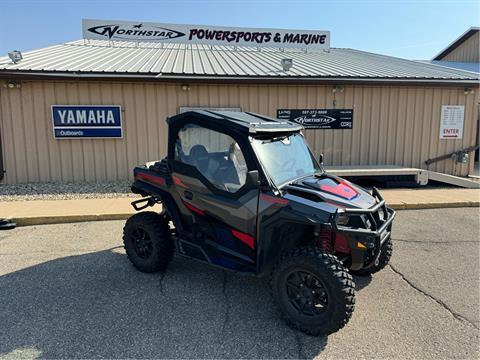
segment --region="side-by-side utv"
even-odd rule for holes
[[[138,211],[157,204],[162,204],[160,212],[139,212],[128,220],[124,229],[124,243],[127,255],[136,268],[145,272],[164,271],[175,253],[231,271],[269,278],[275,300],[289,325],[313,335],[333,333],[343,327],[351,317],[355,301],[354,283],[350,274],[371,274],[385,267],[392,254],[391,230],[395,212],[387,206],[375,187],[371,193],[341,178],[327,174],[312,155],[302,134],[303,127],[294,123],[245,112],[190,111],[167,119],[169,130],[168,156],[161,161],[135,168],[132,191],[144,197],[131,203]]]

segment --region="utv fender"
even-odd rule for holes
[[[291,251],[297,247],[311,245],[314,239],[313,236],[314,229],[319,226],[328,223],[332,214],[326,211],[319,211],[314,214],[311,211],[311,207],[296,201],[290,201],[287,206],[284,206],[276,210],[274,207],[267,207],[263,212],[259,214],[257,232],[258,242],[261,247],[257,252],[257,273],[261,276],[268,274],[277,260],[285,253]]]
[[[277,260],[284,254],[300,246],[304,246],[308,245],[312,242],[314,225],[312,224],[305,224],[305,222],[297,221],[291,218],[281,218],[283,219],[275,224],[282,224],[281,226],[276,225],[273,223],[269,226],[265,226],[262,230],[262,249],[259,249],[257,261],[258,261],[258,272],[259,276],[264,276],[269,274]]]
[[[181,219],[179,208],[177,207],[176,203],[171,194],[152,185],[139,181],[135,181],[132,186],[132,192],[139,194],[143,196],[151,196],[158,199],[163,204],[163,208],[174,224],[177,229],[182,230],[183,226]]]
[[[178,230],[182,231],[184,227],[183,226],[179,209],[176,203],[173,198],[169,193],[162,191],[161,200],[162,202],[165,210],[175,226]]]

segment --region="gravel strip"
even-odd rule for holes
[[[21,201],[44,200],[88,199],[101,198],[133,197],[137,196],[130,191],[131,182],[127,181],[119,182],[97,183],[31,183],[12,185],[0,185],[0,201]]]

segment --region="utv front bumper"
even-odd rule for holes
[[[378,261],[381,251],[382,245],[391,238],[391,233],[392,223],[396,214],[394,210],[386,206],[385,201],[376,188],[372,189],[372,196],[376,199],[377,203],[369,209],[360,209],[352,208],[338,209],[333,216],[332,222],[332,226],[335,232],[343,234],[348,239],[351,255],[351,265],[348,267],[353,270],[365,269],[374,266]]]

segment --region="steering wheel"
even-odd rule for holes
[[[293,165],[294,166],[296,161],[295,158],[291,158],[286,161],[287,162],[282,163],[281,168],[281,170],[287,171],[293,169]]]

